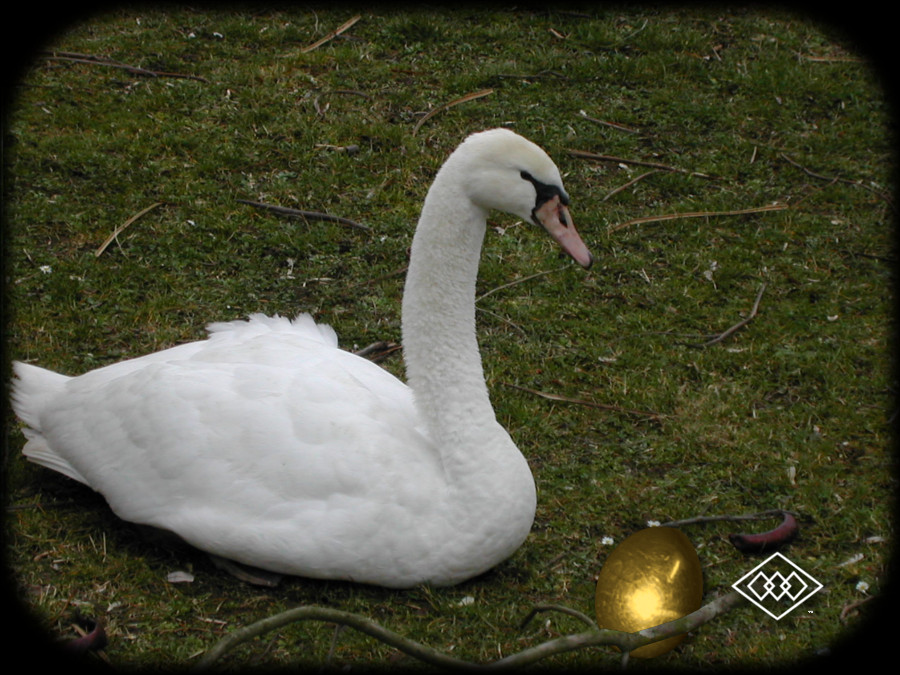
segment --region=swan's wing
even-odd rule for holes
[[[377,365],[334,347],[333,338],[317,328],[311,335],[308,324],[295,331],[289,323],[254,322],[214,327],[211,339],[107,367],[67,380],[41,412],[35,433],[89,485],[103,494],[123,519],[169,528],[190,539],[183,529],[210,530],[210,523],[275,522],[314,516],[321,519],[352,507],[364,515],[366,502],[418,504],[441,471],[439,458],[422,431],[409,388]]]

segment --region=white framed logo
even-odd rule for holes
[[[755,605],[777,620],[782,618],[798,607],[823,588],[823,584],[819,582],[808,573],[781,554],[776,552],[751,570],[731,586]]]

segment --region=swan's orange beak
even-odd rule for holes
[[[576,230],[567,207],[560,201],[560,195],[556,195],[533,211],[534,218],[546,230],[565,252],[569,254],[578,264],[587,269],[592,265],[593,259],[591,254]]]

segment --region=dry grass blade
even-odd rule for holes
[[[371,232],[371,228],[355,221],[349,219],[320,212],[302,210],[245,200],[237,200],[238,202],[273,212],[282,215],[290,217],[294,217],[331,222],[335,222]]]
[[[620,131],[632,134],[640,134],[639,130],[627,126],[620,123],[612,122],[595,118],[586,114],[584,111],[580,111],[578,116],[588,121],[604,126]]]
[[[609,228],[610,232],[619,230],[632,225],[653,222],[658,222],[686,218],[735,216],[782,210],[789,208],[788,204],[773,204],[766,206],[739,210],[727,211],[705,211],[668,214],[657,216],[651,216],[629,220]]]
[[[494,89],[486,89],[471,93],[442,105],[430,111],[419,120],[415,125],[412,134],[416,135],[420,127],[429,119],[439,112],[450,108],[459,104],[487,96],[493,93]]]
[[[550,400],[564,402],[605,410],[654,419],[666,416],[657,412],[626,408],[609,404],[603,404],[592,401],[567,397],[561,395],[544,392],[517,385],[511,383],[503,382],[504,385],[516,389]]]
[[[163,202],[157,202],[147,207],[136,214],[123,223],[122,225],[116,228],[113,232],[95,252],[95,257],[99,257],[106,249],[118,236],[122,232],[134,222],[145,214],[163,204]]]
[[[568,264],[561,267],[536,273],[496,287],[482,294],[476,298],[476,302],[477,302],[494,293],[503,289],[508,288],[527,281],[561,271],[570,268]]]
[[[301,49],[301,53],[306,53],[314,50],[338,36],[350,28],[361,19],[361,15],[356,15],[333,31],[317,41]]]
[[[784,153],[778,155],[785,161],[797,168],[810,177],[833,183],[837,182],[864,188],[873,192],[893,207],[894,202],[892,195],[886,192],[876,189],[860,180],[854,180],[833,176],[827,176],[813,171],[804,166]]]
[[[602,202],[607,200],[616,194],[625,190],[651,175],[658,173],[662,170],[659,169],[653,169],[642,174],[620,186],[614,189],[604,196]]]
[[[749,323],[756,317],[762,296],[766,288],[766,284],[762,284],[758,292],[751,310],[747,317],[732,326],[720,334],[708,341],[702,344],[693,346],[706,347],[718,343],[731,335],[735,332]]]
[[[98,65],[121,69],[133,74],[157,78],[163,77],[181,79],[189,79],[204,82],[208,82],[205,78],[193,75],[173,72],[153,71],[114,60],[109,58],[80,53],[59,51],[51,51],[46,54],[47,58],[51,60],[72,62],[93,65]]]
[[[815,56],[800,54],[796,54],[800,59],[816,63],[864,63],[866,62],[864,58],[851,56]]]
[[[690,171],[658,162],[646,160],[637,160],[573,149],[568,150],[569,155],[578,158],[598,161],[613,162],[626,165],[643,166],[670,172],[679,173],[691,176],[711,179],[715,177],[701,172]]]

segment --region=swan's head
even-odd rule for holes
[[[559,170],[547,154],[539,146],[507,129],[498,128],[474,134],[468,137],[453,154],[459,163],[466,192],[473,202],[482,208],[501,210],[543,227],[560,246],[577,262],[587,269],[593,263],[592,256],[576,230],[568,209],[569,199],[563,185]]]

